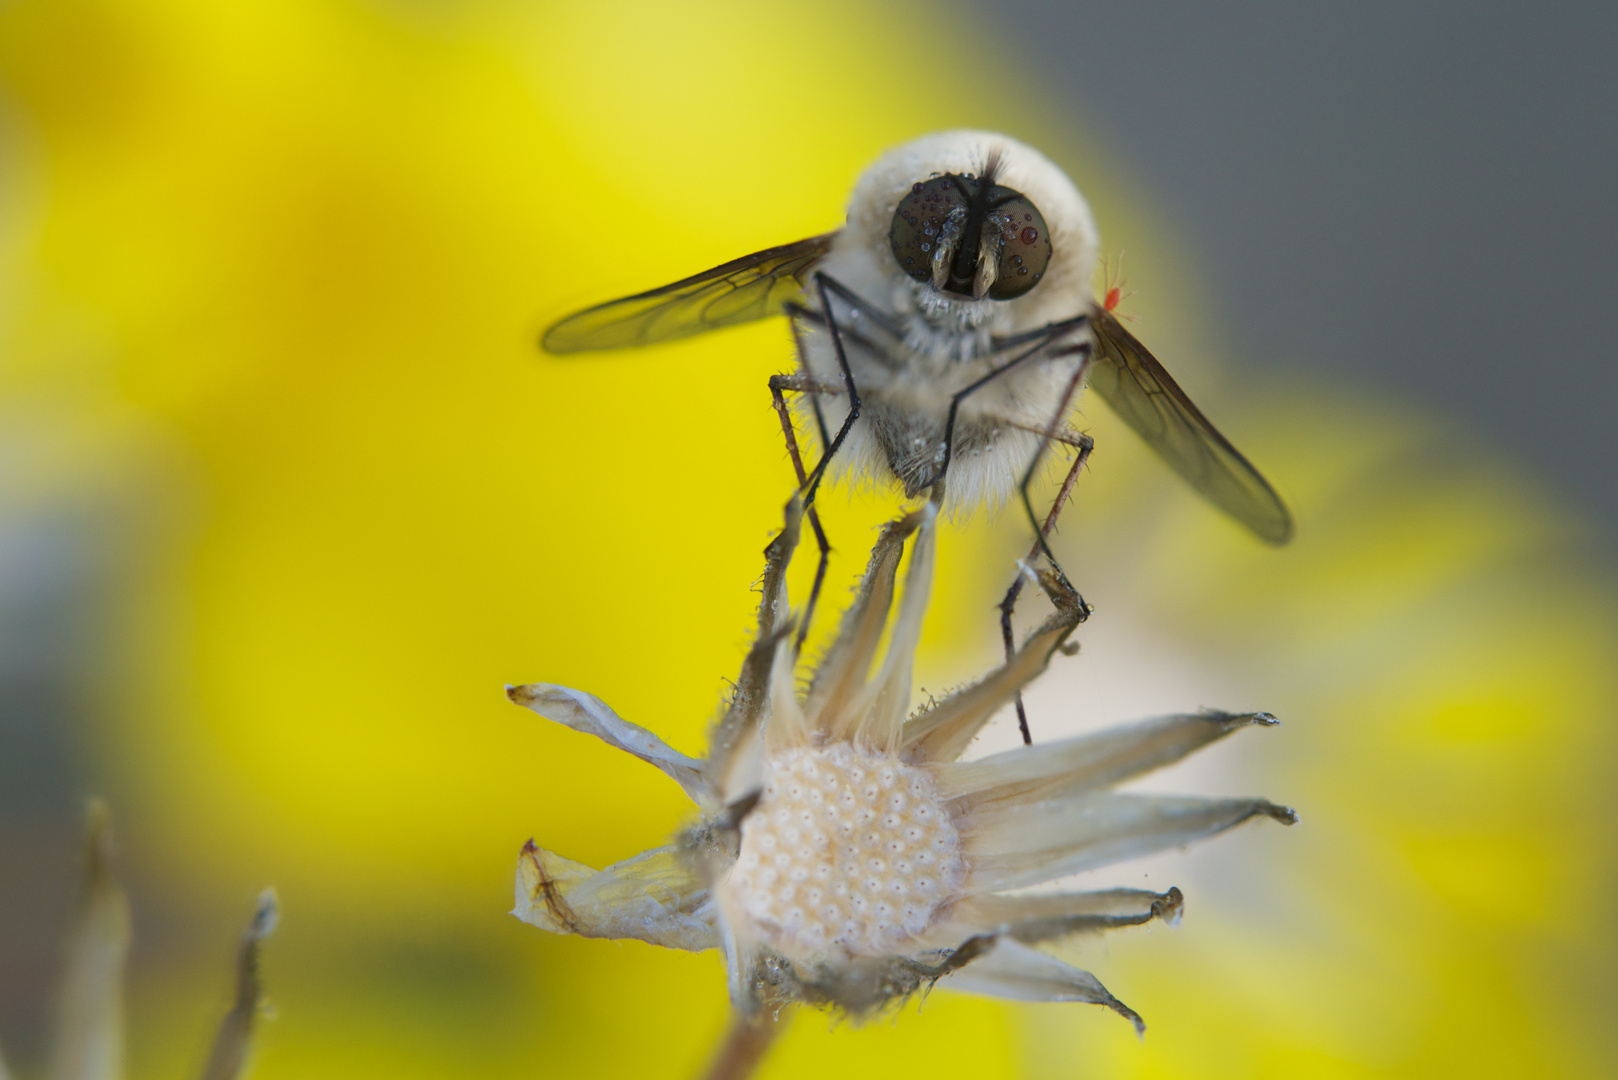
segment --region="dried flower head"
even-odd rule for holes
[[[705,759],[687,758],[587,693],[542,683],[508,688],[509,698],[575,730],[591,733],[665,771],[697,802],[702,819],[671,843],[597,872],[528,843],[519,860],[514,915],[551,932],[638,939],[673,948],[724,950],[733,1004],[746,1014],[800,1000],[862,1015],[945,979],[948,987],[1025,1000],[1100,1002],[1143,1026],[1095,977],[1032,946],[1075,933],[1179,918],[1180,891],[1026,892],[1020,890],[1218,833],[1258,815],[1293,824],[1294,811],[1261,799],[1211,799],[1118,793],[1114,785],[1177,760],[1243,726],[1275,724],[1268,714],[1201,713],[1166,717],[963,762],[957,760],[991,716],[1044,668],[1081,620],[1081,600],[1052,576],[1039,579],[1056,610],[1008,662],[976,683],[911,714],[911,668],[930,591],[935,549],[934,507],[927,506],[885,527],[839,632],[801,696],[782,579],[799,537],[795,509],[767,555],[758,633]],[[904,591],[890,625],[903,547],[915,535]]]

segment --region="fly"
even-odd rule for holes
[[[829,467],[893,479],[913,498],[924,493],[949,509],[1000,503],[1016,492],[1035,534],[1029,561],[1042,554],[1054,574],[1067,583],[1046,540],[1094,444],[1068,422],[1077,397],[1086,383],[1197,492],[1270,544],[1285,544],[1294,532],[1291,515],[1273,487],[1208,420],[1149,351],[1115,316],[1115,289],[1099,302],[1090,296],[1099,240],[1087,203],[1066,175],[1039,152],[1002,134],[958,130],[927,136],[887,152],[858,179],[842,229],[747,255],[674,283],[576,312],[548,328],[541,341],[546,352],[564,354],[651,345],[781,314],[791,319],[799,368],[769,383],[822,558],[799,635],[806,633],[830,549],[812,504]],[[1074,450],[1074,460],[1043,522],[1035,511],[1028,489],[1053,442]],[[802,422],[813,424],[824,452],[811,470],[805,468],[785,394],[796,394]],[[1000,605],[1002,637],[1009,657],[1015,651],[1010,619],[1024,580],[1019,574]],[[1020,697],[1016,705],[1023,740],[1031,740]]]

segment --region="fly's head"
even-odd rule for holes
[[[926,137],[889,152],[865,173],[851,200],[849,218],[850,245],[872,263],[867,271],[882,275],[898,309],[916,312],[936,330],[956,333],[990,325],[998,331],[1024,329],[1076,315],[1086,308],[1098,242],[1087,204],[1062,171],[1036,151],[1005,136],[959,130]]]
[[[981,175],[947,173],[914,183],[894,212],[888,238],[893,256],[904,273],[950,299],[1008,301],[1025,295],[1039,283],[1048,268],[1053,250],[1048,226],[1039,208],[1022,193],[994,182],[1000,161],[991,157]]]

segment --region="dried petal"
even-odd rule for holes
[[[858,719],[847,706],[863,687],[887,621],[904,542],[919,523],[919,515],[911,514],[884,527],[870,559],[853,606],[844,615],[841,628],[817,670],[805,709],[815,726],[832,738],[847,738]]]
[[[106,807],[98,801],[91,803],[88,846],[89,864],[83,914],[70,942],[59,1009],[56,1048],[49,1075],[52,1080],[121,1080],[123,1069],[123,1011],[122,978],[130,941],[130,915],[126,896],[111,870],[111,838]]]
[[[908,759],[941,762],[951,761],[965,751],[985,723],[1023,687],[1044,671],[1053,652],[1072,628],[1048,627],[1028,640],[1012,659],[979,682],[954,693],[905,724],[902,739],[902,751]]]
[[[203,1073],[203,1080],[234,1080],[241,1073],[250,1045],[252,1030],[260,1010],[262,991],[258,968],[259,945],[274,931],[279,919],[279,903],[274,889],[266,889],[259,897],[254,916],[243,934],[237,958],[237,984],[235,1001],[217,1031],[212,1051]]]
[[[783,530],[766,549],[766,566],[762,581],[755,638],[722,716],[711,732],[706,774],[716,786],[724,787],[722,777],[731,770],[729,759],[734,749],[756,736],[767,708],[768,683],[773,661],[773,641],[790,630],[785,593],[785,574],[799,540],[802,511],[801,503],[796,494],[785,507]]]
[[[854,739],[863,746],[889,754],[896,754],[911,695],[913,662],[930,596],[936,548],[936,507],[929,503],[925,508],[912,550],[903,599],[892,629],[882,668],[849,712],[860,719]]]
[[[719,945],[716,917],[706,880],[673,845],[653,849],[599,871],[556,855],[528,841],[519,859],[514,916],[549,932],[604,938],[632,938],[671,948],[699,951]]]
[[[1240,728],[1254,724],[1272,726],[1278,722],[1268,713],[1235,714],[1207,712],[1157,718],[1070,739],[1021,747],[972,762],[944,762],[932,767],[942,795],[956,801],[959,812],[987,811],[1014,802],[1034,802],[1075,795],[1101,787],[1107,787],[1174,762]]]
[[[1142,924],[1158,918],[1175,925],[1179,921],[1184,901],[1183,894],[1176,888],[1163,893],[1134,889],[1116,889],[1100,891],[974,896],[961,901],[950,911],[948,926],[956,929],[952,940],[960,940],[963,933],[992,929],[1028,944],[1078,933],[1095,932]],[[945,927],[940,927],[939,937],[945,933]]]
[[[1144,1034],[1145,1026],[1140,1016],[1117,999],[1091,974],[1008,937],[1000,937],[989,951],[948,976],[942,985],[952,989],[1018,1000],[1042,1002],[1081,1002],[1105,1005],[1131,1021],[1138,1034]]]
[[[674,779],[698,805],[714,805],[718,798],[705,774],[704,762],[679,753],[650,731],[623,719],[598,698],[586,693],[557,685],[543,683],[506,687],[508,699],[570,729],[592,735],[657,767]]]
[[[1033,885],[1214,835],[1257,815],[1265,815],[1291,825],[1297,820],[1293,811],[1261,799],[1210,799],[1108,793],[1035,804],[1019,804],[966,819],[962,832],[971,867],[966,885],[968,892],[987,893]]]
[[[723,761],[709,762],[709,772],[717,786],[724,804],[728,805],[761,789],[764,779],[765,757],[765,739],[763,733],[754,726],[742,731],[736,743],[728,749]]]
[[[794,640],[788,635],[784,635],[777,641],[770,685],[769,712],[764,728],[765,745],[770,753],[807,745],[810,740],[811,727],[796,696],[795,664],[797,655]]]
[[[721,944],[727,976],[728,996],[733,1008],[743,1015],[755,1015],[763,1005],[757,973],[759,967],[759,948],[749,939],[739,939],[729,921],[720,920]]]

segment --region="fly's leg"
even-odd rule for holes
[[[803,503],[806,510],[812,506],[819,485],[832,459],[841,446],[860,414],[861,404],[858,392],[847,357],[837,319],[832,309],[829,293],[829,279],[825,274],[817,272],[813,277],[821,300],[823,318],[829,333],[849,403],[848,412],[835,436],[827,443],[819,462],[803,483]]]
[[[1039,446],[1019,484],[1019,496],[1036,537],[1025,561],[1031,561],[1043,554],[1050,568],[1062,585],[1073,591],[1077,604],[1078,620],[1083,622],[1093,609],[1071,585],[1046,541],[1093,449],[1093,440],[1087,435],[1068,436],[1059,433],[1060,424],[1089,366],[1090,352],[1087,345],[1082,347],[1083,357],[1070,380],[1058,409],[1044,432]],[[1029,490],[1047,449],[1053,441],[1076,447],[1078,452],[1042,525],[1035,512]],[[1012,616],[1024,582],[1024,574],[1018,573],[999,606],[1002,637],[1008,662],[1015,654]],[[1013,697],[1021,736],[1025,745],[1031,745],[1032,739],[1020,690]]]
[[[1019,485],[1019,495],[1036,538],[1028,559],[1043,555],[1060,585],[1074,594],[1081,622],[1092,609],[1072,586],[1048,545],[1046,536],[1077,478],[1090,448],[1080,443],[1080,454],[1046,523],[1042,525],[1033,508],[1029,488],[1052,441],[1070,441],[1057,436],[1071,401],[1087,371],[1093,349],[1091,343],[1085,342],[1055,351],[1047,351],[1052,339],[1046,336],[1031,347],[952,395],[945,425],[944,442],[939,468],[925,486],[931,485],[933,501],[942,501],[942,485],[952,457],[954,431],[960,405],[965,399],[992,381],[1042,353],[1045,360],[1075,355],[1081,357],[1062,396],[1060,404],[1041,436],[1041,441]],[[1019,573],[1001,606],[1002,635],[1009,659],[1015,652],[1011,628],[1011,615],[1021,590],[1021,577]],[[1026,745],[1032,741],[1019,691],[1015,696],[1020,732]]]
[[[779,419],[789,456],[794,467],[800,490],[807,484],[807,478],[790,413],[782,391],[800,389],[800,381],[780,375],[770,377],[769,383],[773,404]],[[819,519],[817,510],[811,506],[807,509],[807,517],[815,537],[819,553],[818,563],[807,606],[797,631],[794,644],[796,651],[800,652],[805,641],[828,567],[831,547]]]
[[[797,375],[789,388],[810,394],[810,403],[824,455],[805,481],[804,506],[810,506],[831,461],[861,413],[861,401],[848,358],[850,343],[866,349],[869,358],[893,370],[900,370],[904,360],[889,349],[903,346],[903,325],[833,277],[817,272],[813,280],[822,305],[820,311],[789,301],[783,307],[789,316],[796,348],[806,374]],[[817,383],[811,374],[801,330],[806,323],[824,327],[829,331],[842,383],[838,388]],[[845,393],[850,397],[849,410],[834,437],[828,430],[821,399],[822,395],[836,396]],[[847,319],[840,319],[831,304],[834,294],[847,308]],[[890,344],[886,345],[879,340],[885,336]],[[1071,323],[1062,323],[1059,328],[1066,329]]]
[[[831,440],[820,399],[822,394],[839,394],[840,389],[819,386],[810,375],[772,376],[771,384],[773,393],[778,383],[782,390],[807,393],[815,420],[817,433],[822,447],[829,446]],[[808,368],[802,333],[802,325],[797,315],[809,313],[797,305],[788,304],[788,312],[795,317],[789,318],[796,352],[804,369]],[[800,462],[798,469],[800,488],[806,481]]]
[[[1039,537],[1031,547],[1025,561],[1033,561],[1045,547],[1042,541],[1052,530],[1093,448],[1093,440],[1087,435],[1055,435],[1052,439],[1077,448],[1077,453],[1041,529],[1036,530]],[[1002,638],[1008,660],[1015,655],[1015,643],[1012,626],[1012,615],[1026,579],[1025,575],[1018,573],[999,605]],[[1032,742],[1024,704],[1019,689],[1014,696],[1020,734],[1026,746]],[[1079,622],[1085,621],[1092,609],[1080,596],[1078,602]],[[1031,474],[1023,480],[1022,493],[1026,506],[1028,501],[1027,487]],[[1065,583],[1065,575],[1053,560],[1050,564]]]
[[[833,457],[860,415],[860,401],[828,291],[829,278],[818,272],[814,277],[822,306],[822,319],[829,332],[849,403],[848,412],[835,436],[829,439],[819,400],[820,393],[838,393],[836,389],[821,387],[808,377],[775,376],[770,379],[772,398],[799,484],[795,498],[801,498],[817,542],[819,559],[809,601],[797,631],[794,644],[795,650],[801,650],[809,630],[829,563],[830,546],[813,503],[820,483]],[[809,393],[824,451],[820,460],[811,473],[806,474],[789,411],[782,396],[784,389]],[[787,306],[800,359],[805,355],[798,318],[814,315],[795,303]]]

